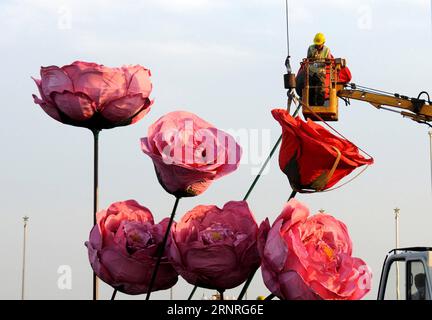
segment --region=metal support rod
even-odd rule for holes
[[[188,298],[188,300],[191,300],[198,287],[199,286],[195,285]]]
[[[168,225],[161,245],[160,245],[156,264],[152,274],[151,280],[148,289],[146,297],[146,300],[149,300],[157,275],[158,271],[165,249],[165,248],[171,228],[173,222],[180,198],[181,197],[176,197],[175,203],[173,208],[172,211]]]
[[[96,214],[98,210],[98,168],[99,146],[99,134],[101,130],[97,129],[92,130],[94,141],[94,173],[93,196],[93,226],[97,224],[96,218]],[[93,279],[92,283],[93,291],[93,295],[92,293],[93,300],[98,300],[99,296],[98,279],[95,272],[93,272]]]
[[[25,277],[26,257],[26,250],[27,230],[27,223],[29,219],[29,217],[28,216],[24,216],[23,219],[24,224],[23,227],[23,247],[22,266],[22,274],[21,293],[21,300],[24,300],[25,298]]]
[[[276,297],[274,294],[271,294],[266,297],[265,298],[264,300],[271,300]]]
[[[395,236],[396,248],[399,248],[400,244],[399,241],[399,214],[400,210],[399,208],[395,208],[394,210],[395,218]],[[399,262],[396,262],[396,294],[397,300],[400,300],[400,275]]]
[[[118,291],[117,289],[114,289],[113,294],[112,292],[111,300],[115,300],[116,295]]]
[[[431,171],[431,193],[432,191],[432,131],[430,131],[428,132],[430,143],[430,155]]]

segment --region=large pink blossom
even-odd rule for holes
[[[222,290],[236,287],[246,280],[251,273],[259,267],[260,261],[257,246],[258,227],[246,201],[230,201],[221,209],[213,205],[200,205],[185,214],[180,221],[172,229],[168,255],[175,268],[184,279],[192,284],[207,288]]]
[[[152,88],[152,84],[150,80],[150,71],[139,65],[129,66],[123,66],[119,68],[111,68],[94,63],[77,61],[62,67],[55,66],[41,67],[40,73],[41,79],[33,79],[36,83],[41,97],[33,96],[35,102],[50,116],[56,120],[66,124],[94,129],[106,129],[138,122],[150,109],[152,102],[149,98]]]
[[[308,208],[293,198],[287,203],[279,217],[275,221],[271,228],[268,219],[262,223],[260,227],[258,245],[262,261],[262,275],[267,288],[280,299],[338,299],[353,300],[362,298],[370,289],[371,274],[368,267],[364,261],[358,258],[352,257],[352,243],[345,225],[330,215],[322,213],[310,216]]]
[[[142,151],[150,157],[153,161],[158,179],[161,184],[166,191],[178,197],[187,197],[199,195],[207,189],[214,180],[234,171],[238,168],[241,156],[241,149],[232,136],[217,128],[192,113],[181,111],[176,111],[166,114],[149,127],[147,137],[141,139]]]
[[[120,291],[129,294],[141,294],[147,292],[151,277],[158,255],[158,249],[162,242],[168,223],[168,217],[158,224],[154,224],[152,215],[150,211],[133,200],[119,202],[113,203],[107,210],[103,210],[97,213],[97,223],[91,231],[89,240],[86,244],[91,265],[98,277]],[[164,253],[152,291],[162,290],[170,288],[177,282],[178,276]]]

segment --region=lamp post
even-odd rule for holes
[[[23,227],[23,243],[22,270],[22,274],[21,293],[21,300],[24,300],[25,294],[25,263],[26,251],[26,247],[27,227],[27,223],[29,219],[29,217],[28,216],[24,216],[23,219],[24,224]]]
[[[399,208],[395,208],[394,210],[395,218],[395,234],[396,232],[395,238],[396,244],[396,248],[399,248],[399,222],[400,210]],[[398,301],[400,298],[400,277],[399,262],[396,262],[396,295]]]
[[[430,143],[430,154],[431,170],[431,192],[432,190],[432,130],[428,132]],[[431,0],[431,4],[432,2],[432,0]]]

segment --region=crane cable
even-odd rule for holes
[[[289,28],[289,13],[288,0],[285,0],[285,4],[286,24],[286,35],[287,53],[287,57],[285,61],[285,64],[287,71],[288,74],[292,73],[292,69],[290,63],[290,47]]]
[[[287,58],[286,63],[287,71],[290,72],[291,72],[291,68],[289,59],[290,57],[290,48],[289,29],[289,15],[288,4],[288,0],[285,0],[286,22],[286,29],[287,47]]]

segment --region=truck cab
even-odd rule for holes
[[[400,248],[391,250],[386,257],[383,265],[378,293],[378,300],[432,300],[432,247],[412,247],[410,248]]]

